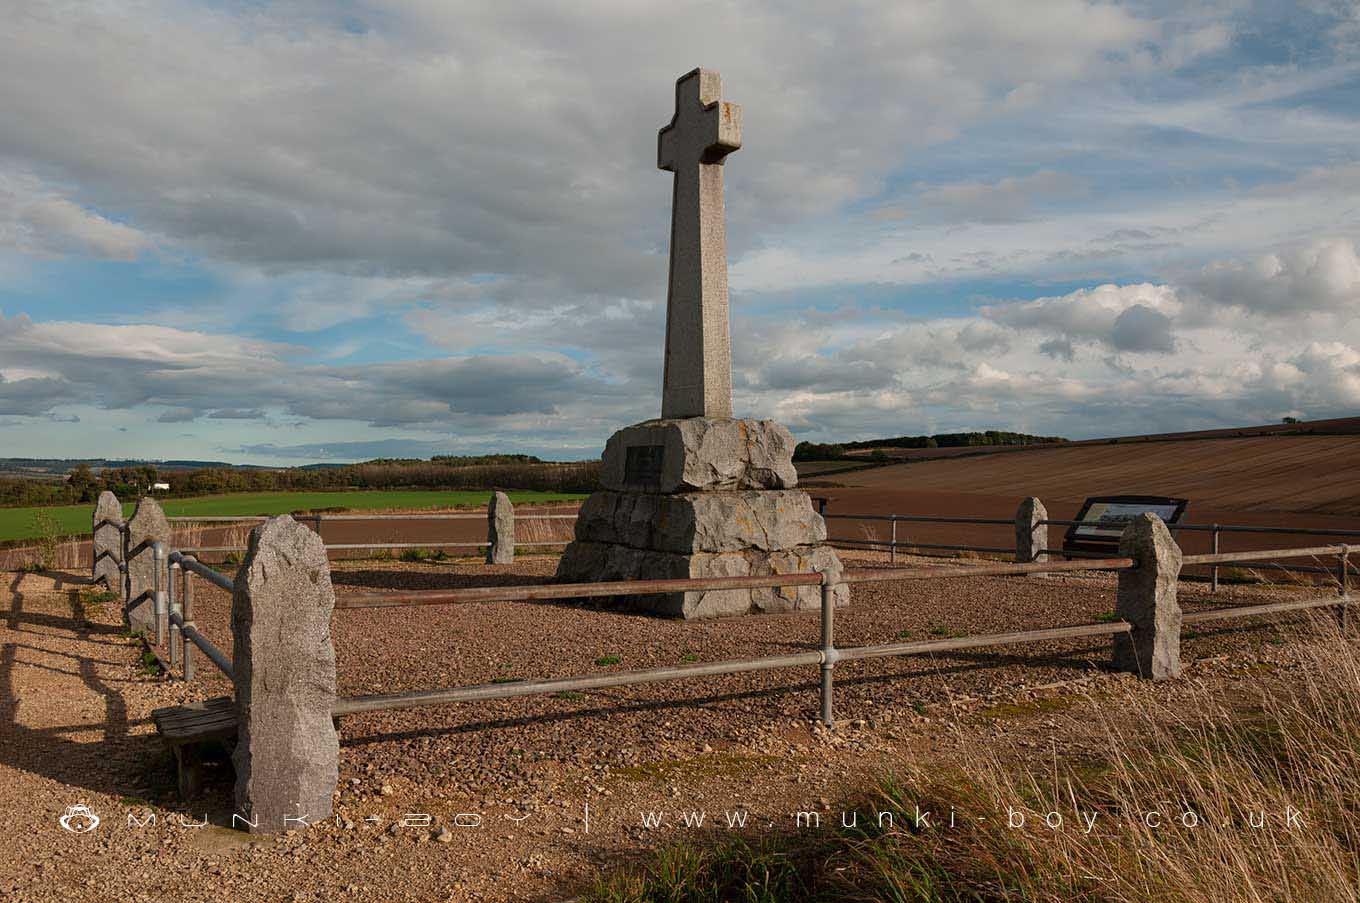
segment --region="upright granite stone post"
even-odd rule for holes
[[[273,833],[307,826],[330,816],[338,774],[338,737],[331,717],[335,698],[335,656],[330,633],[330,620],[335,601],[324,544],[318,535],[285,515],[271,518],[251,531],[245,558],[235,578],[232,619],[238,738],[233,758],[236,774],[234,824],[255,833]]]
[[[144,497],[139,502],[126,527],[125,619],[129,629],[135,632],[154,632],[156,624],[154,597],[157,563],[153,547],[156,542],[168,543],[171,538],[171,527],[160,505],[154,498]]]
[[[1046,508],[1037,497],[1027,497],[1020,503],[1015,517],[1016,563],[1031,563],[1048,561],[1048,556],[1042,551],[1048,547],[1048,526],[1043,523],[1048,517]]]
[[[504,492],[496,491],[491,497],[488,507],[488,551],[486,560],[488,564],[505,565],[513,564],[515,552],[515,520],[514,507],[509,498]]]
[[[124,559],[124,538],[123,534],[124,520],[120,503],[113,493],[107,490],[100,493],[92,517],[92,563],[91,578],[93,583],[102,583],[106,589],[112,592],[119,592],[123,587],[123,577],[121,566]]]
[[[1116,610],[1116,617],[1132,624],[1132,633],[1116,635],[1114,639],[1113,668],[1156,680],[1178,677],[1181,670],[1179,651],[1182,612],[1177,600],[1177,584],[1182,562],[1182,553],[1163,521],[1155,515],[1147,512],[1135,516],[1126,526],[1120,539],[1120,556],[1135,559],[1136,567],[1119,571]]]

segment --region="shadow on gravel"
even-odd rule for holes
[[[117,628],[87,623],[76,593],[69,593],[70,614],[66,616],[25,611],[26,598],[20,588],[23,574],[15,574],[9,586],[9,606],[3,617],[4,628],[11,634],[25,634],[38,640],[66,630],[75,637],[77,653],[58,652],[41,645],[8,641],[0,645],[0,763],[75,787],[116,795],[146,788],[148,763],[161,763],[162,750],[154,735],[131,735],[125,697],[99,674],[98,666],[108,661],[97,656],[113,644],[93,638],[118,633]],[[16,668],[39,670],[74,676],[104,701],[104,718],[83,724],[36,728],[21,724]],[[60,656],[71,660],[72,671],[31,661],[35,654]],[[66,734],[102,730],[102,739],[98,742],[69,740]],[[27,650],[24,662],[18,659],[20,649]]]
[[[67,589],[67,585],[76,586],[92,586],[92,581],[88,574],[74,574],[69,572],[57,570],[43,570],[36,573],[39,575],[54,580],[56,591]]]

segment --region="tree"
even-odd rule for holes
[[[93,502],[96,498],[98,487],[98,482],[89,465],[82,462],[72,469],[66,480],[68,491],[73,502]]]

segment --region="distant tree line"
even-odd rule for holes
[[[979,432],[944,433],[932,435],[922,435],[826,444],[799,442],[795,448],[794,461],[829,460],[845,457],[854,450],[894,448],[919,449],[962,447],[1011,446],[1019,445],[1064,443],[1069,440],[1062,437],[1050,437],[1005,431],[990,430]]]
[[[383,459],[357,464],[272,469],[217,467],[160,471],[153,463],[96,470],[87,464],[75,465],[64,481],[18,478],[0,478],[0,507],[92,503],[102,490],[112,490],[121,500],[132,500],[150,492],[154,482],[168,482],[171,489],[156,495],[189,496],[262,491],[378,489],[511,489],[559,492],[590,492],[598,487],[599,462],[551,463],[526,455],[489,455],[481,456],[438,456],[430,460]]]

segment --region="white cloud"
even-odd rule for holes
[[[43,415],[72,404],[92,404],[107,409],[149,408],[158,412],[155,419],[163,423],[189,422],[201,416],[222,420],[262,419],[267,409],[318,420],[341,420],[387,426],[410,425],[447,429],[475,418],[488,423],[520,417],[549,417],[567,431],[572,413],[592,403],[606,411],[617,390],[587,375],[580,366],[558,354],[482,356],[391,362],[363,367],[301,366],[289,361],[292,347],[157,326],[109,326],[80,323],[34,323],[22,316],[0,320],[0,406],[8,413]],[[13,365],[40,376],[11,381],[6,371]]]
[[[41,257],[77,255],[116,260],[132,260],[152,246],[150,238],[141,231],[126,224],[113,221],[42,186],[33,178],[7,175],[0,165],[0,249],[9,249],[22,254]]]
[[[157,0],[73,10],[34,0],[11,7],[0,35],[0,112],[23,127],[0,131],[0,173],[72,186],[75,209],[116,211],[113,220],[79,222],[68,208],[37,211],[38,218],[61,220],[100,253],[128,253],[136,233],[115,233],[122,221],[203,255],[265,268],[437,277],[500,273],[555,284],[555,294],[655,295],[660,272],[669,179],[655,170],[655,130],[667,120],[673,79],[700,61],[723,71],[729,97],[745,106],[748,153],[734,155],[729,206],[737,222],[771,224],[824,212],[877,191],[906,148],[945,137],[1003,108],[1002,97],[1021,85],[1038,92],[1109,67],[1118,55],[1155,36],[1155,25],[1115,5],[1058,0],[1013,6],[939,0],[818,12],[771,3],[679,5],[655,1],[621,10],[616,4],[483,3],[373,3],[340,14],[324,6],[238,8]]]
[[[1081,289],[1062,296],[1044,297],[1029,301],[982,307],[983,315],[996,323],[1022,330],[1032,330],[1066,340],[1067,344],[1048,344],[1049,352],[1067,358],[1071,352],[1071,340],[1097,341],[1115,350],[1128,351],[1170,351],[1173,344],[1171,329],[1174,317],[1181,312],[1183,306],[1174,287],[1150,284],[1122,285],[1106,284],[1089,289]]]
[[[881,214],[923,221],[1005,223],[1020,222],[1032,217],[1036,203],[1048,198],[1066,198],[1082,193],[1086,187],[1081,180],[1071,175],[1049,170],[1041,170],[1027,176],[1004,178],[994,183],[964,182],[921,187],[908,203],[885,209]]]
[[[655,170],[655,131],[670,115],[672,79],[700,62],[723,71],[727,97],[745,107],[745,149],[728,161],[737,406],[821,438],[988,426],[1096,434],[1148,419],[1147,428],[1333,411],[1355,403],[1360,164],[1348,163],[1360,126],[1350,114],[1295,100],[1341,88],[1360,71],[1351,61],[1218,67],[1248,10],[1218,3],[1153,5],[1056,0],[921,0],[820,9],[765,2],[515,4],[392,2],[247,6],[152,0],[76,8],[19,0],[0,32],[0,115],[17,126],[0,134],[0,281],[42,271],[17,257],[188,260],[226,288],[149,311],[135,297],[90,316],[126,326],[0,320],[0,416],[99,416],[125,430],[146,422],[187,423],[257,449],[357,448],[354,426],[423,434],[399,440],[438,449],[451,434],[573,445],[591,452],[618,425],[656,413],[660,378],[670,177]],[[383,316],[401,359],[377,363],[353,322]],[[312,350],[244,337],[273,330],[326,334]],[[976,291],[1020,295],[965,315]],[[916,297],[958,316],[917,316]],[[1009,285],[1062,285],[1042,293]]]
[[[1301,312],[1330,312],[1360,316],[1360,257],[1354,240],[1344,237],[1330,237],[1263,254],[1248,260],[1228,260],[1212,262],[1186,281],[1213,303],[1243,308],[1255,312],[1281,316]]]

